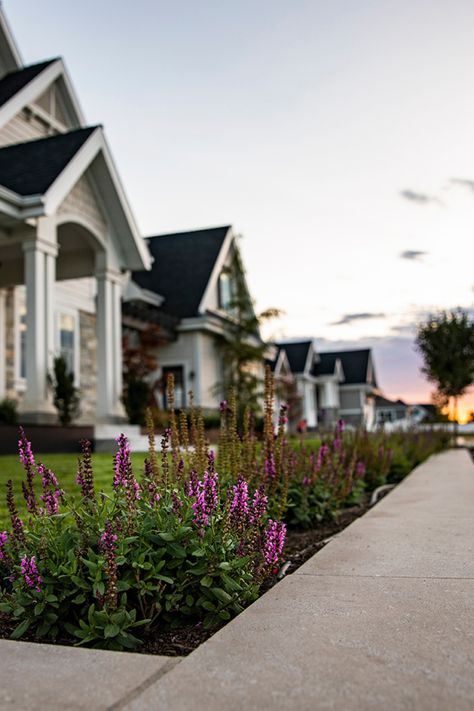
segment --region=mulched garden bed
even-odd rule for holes
[[[287,534],[284,552],[281,558],[279,570],[264,583],[261,589],[262,594],[268,590],[286,575],[293,572],[328,543],[330,539],[345,528],[353,521],[365,513],[370,508],[368,496],[366,501],[362,504],[345,509],[333,520],[324,523],[314,529],[306,530],[289,530]],[[190,653],[214,634],[221,627],[206,629],[200,623],[170,630],[154,630],[144,636],[144,643],[135,651],[140,653],[170,656],[184,656]],[[8,638],[16,625],[11,623],[5,616],[0,613],[0,638]],[[71,638],[56,639],[56,644],[71,646],[74,642]],[[33,633],[22,638],[28,641],[47,641],[36,639]]]

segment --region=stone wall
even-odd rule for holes
[[[95,419],[97,400],[97,346],[96,323],[96,315],[79,310],[80,350],[80,377],[81,415],[80,422],[93,422]]]

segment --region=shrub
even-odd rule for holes
[[[53,391],[53,403],[57,410],[60,423],[65,426],[69,425],[75,419],[80,415],[79,409],[80,399],[78,390],[74,384],[74,374],[68,370],[66,361],[63,356],[54,357],[53,374],[48,376],[48,382]]]
[[[17,405],[16,401],[6,398],[1,400],[0,401],[0,423],[8,425],[16,425],[18,420]]]
[[[12,635],[15,640],[30,630],[38,637],[52,639],[69,634],[77,643],[116,649],[134,648],[140,641],[138,627],[151,628],[161,623],[178,624],[184,619],[201,620],[209,627],[229,619],[256,597],[261,583],[277,563],[284,544],[285,526],[267,517],[267,497],[261,488],[251,489],[242,475],[227,491],[222,487],[212,452],[207,452],[203,470],[197,457],[176,460],[168,455],[174,435],[168,428],[163,435],[161,463],[156,454],[153,436],[150,430],[150,452],[139,482],[132,469],[129,446],[125,435],[120,435],[115,460],[112,496],[97,495],[94,488],[90,444],[84,443],[77,475],[80,498],[67,502],[54,474],[34,459],[30,444],[22,432],[20,440],[20,456],[26,475],[23,489],[30,520],[21,522],[14,504],[12,482],[8,483],[7,501],[12,530],[0,534],[0,571],[4,586],[0,610],[18,623]],[[37,498],[33,481],[35,477],[41,477],[41,495]]]

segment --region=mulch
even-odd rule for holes
[[[320,524],[317,528],[308,530],[292,530],[288,531],[284,550],[278,570],[263,583],[261,590],[262,594],[267,591],[281,579],[285,576],[293,572],[329,542],[334,536],[367,511],[369,507],[368,500],[362,504],[345,509],[333,520]],[[217,632],[220,627],[209,629],[204,628],[202,622],[173,629],[153,629],[143,635],[144,643],[134,651],[141,653],[171,656],[185,656],[191,652]],[[8,638],[16,625],[11,623],[8,618],[0,613],[0,638]],[[57,639],[55,643],[69,646],[74,643],[71,638]],[[46,641],[36,639],[34,635],[27,634],[23,639],[27,641]]]

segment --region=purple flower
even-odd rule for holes
[[[176,492],[176,491],[173,490],[171,494],[172,504],[172,510],[175,515],[180,516],[180,510],[183,506],[183,503]]]
[[[8,535],[6,531],[2,531],[4,532],[0,532],[0,560],[6,560],[8,556],[8,555],[5,550],[5,546],[8,541]]]
[[[220,402],[219,409],[221,414],[225,414],[227,412],[228,408],[228,402],[225,400],[224,400]]]
[[[359,461],[356,466],[356,476],[362,478],[365,474],[366,468],[365,464],[361,461]]]
[[[33,482],[35,463],[34,456],[33,456],[31,444],[27,438],[22,427],[20,427],[20,437],[18,443],[20,461],[26,473],[26,483],[22,482],[22,490],[26,503],[28,512],[33,514],[37,513],[37,505]]]
[[[239,475],[236,485],[232,486],[233,495],[230,506],[230,517],[232,524],[236,528],[243,524],[247,521],[249,514],[249,504],[248,485],[242,475]]]
[[[196,471],[194,470],[195,469],[191,470],[188,482],[185,483],[185,494],[189,497],[196,497],[198,493],[199,487],[199,483]]]
[[[107,520],[105,524],[104,530],[100,537],[99,542],[99,547],[102,552],[108,556],[115,553],[116,545],[118,538],[117,534],[114,532],[111,521]]]
[[[319,447],[318,455],[316,463],[316,471],[320,470],[324,462],[325,457],[326,457],[329,452],[329,448],[327,444],[322,444],[320,448]]]
[[[283,549],[286,533],[286,524],[269,519],[267,526],[264,532],[263,549],[262,553],[266,564],[271,565],[276,563]]]
[[[120,434],[116,441],[118,444],[118,451],[115,457],[114,476],[113,485],[114,489],[123,488],[126,492],[129,502],[140,499],[140,488],[138,483],[133,476],[131,460],[131,450],[128,439],[124,434]]]
[[[203,480],[198,482],[198,489],[195,502],[191,505],[194,513],[194,521],[199,526],[204,527],[209,524],[209,517],[216,511],[218,503],[217,484],[218,486],[218,477],[217,473],[210,473],[205,470]]]
[[[260,486],[260,487],[256,489],[253,497],[252,506],[252,523],[258,523],[266,513],[268,504],[268,498],[265,492],[264,484]]]
[[[110,607],[113,609],[117,606],[117,597],[118,593],[117,584],[117,570],[116,553],[118,536],[114,531],[111,520],[107,520],[105,524],[104,530],[99,539],[98,545],[105,558],[106,563],[105,567],[106,579],[106,586],[105,599]]]
[[[41,477],[42,481],[43,493],[39,496],[45,505],[45,510],[48,515],[55,515],[59,513],[59,504],[64,496],[64,491],[60,488],[56,477],[52,471],[40,463],[37,468],[37,472]]]
[[[288,407],[286,404],[282,404],[280,408],[279,421],[279,425],[283,427],[284,426],[288,423],[288,417],[287,415]]]
[[[20,563],[21,573],[27,586],[33,589],[37,592],[41,592],[42,579],[38,571],[35,556],[32,556],[29,560],[25,553]]]
[[[264,469],[267,480],[268,478],[271,482],[275,480],[277,474],[275,461],[273,453],[270,453],[266,459],[264,465]]]
[[[345,428],[345,424],[344,420],[340,419],[339,419],[336,425],[336,436],[339,437],[343,434]]]
[[[311,483],[311,479],[306,474],[303,478],[302,483],[303,487],[307,488],[308,487],[309,487]]]

